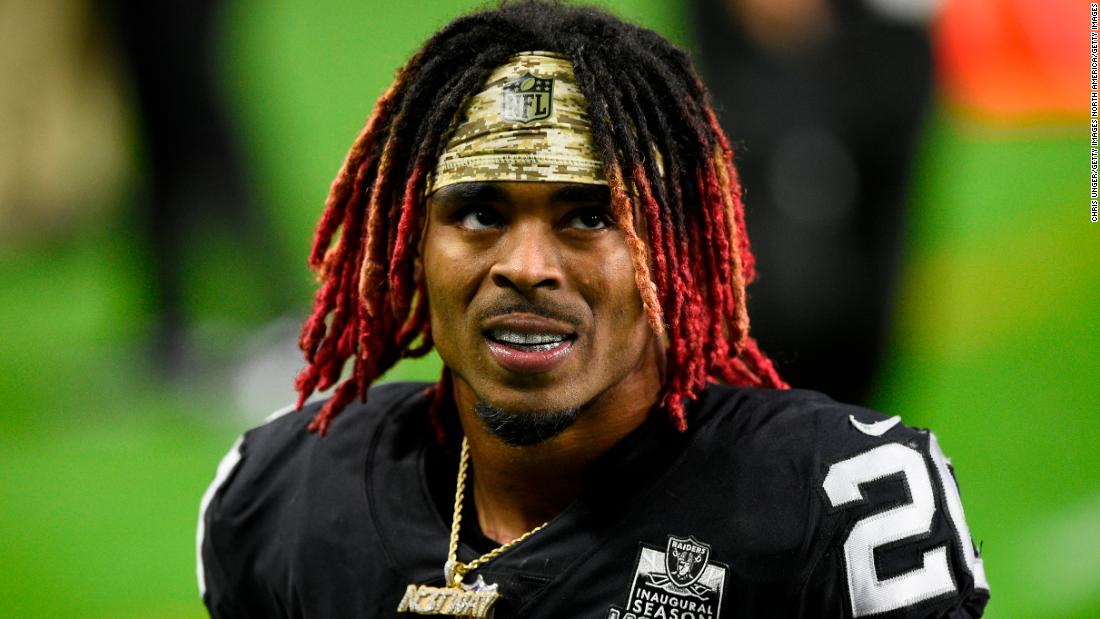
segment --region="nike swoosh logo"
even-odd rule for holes
[[[876,437],[881,436],[901,421],[900,416],[895,416],[872,423],[866,423],[858,421],[853,415],[849,415],[849,419],[852,425],[858,430],[867,435]]]

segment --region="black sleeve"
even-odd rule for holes
[[[203,496],[201,503],[197,536],[197,575],[200,594],[213,619],[249,617],[234,598],[234,587],[231,583],[234,579],[227,574],[219,558],[214,539],[220,540],[224,538],[223,519],[220,514],[221,492],[240,464],[243,436],[233,446],[218,465],[214,479]]]
[[[214,619],[264,618],[286,616],[286,610],[270,583],[277,582],[285,575],[283,556],[285,549],[278,543],[279,519],[292,488],[295,471],[287,467],[289,459],[303,451],[300,447],[309,435],[305,429],[317,405],[312,403],[299,413],[293,413],[291,407],[277,412],[241,437],[219,463],[213,480],[202,499],[197,537],[197,569],[201,597]]]
[[[982,562],[975,549],[963,513],[954,474],[931,432],[912,429],[870,411],[858,408],[838,419],[820,459],[816,487],[822,506],[816,531],[818,552],[799,599],[804,616],[844,618],[871,617],[878,619],[970,618],[981,616],[990,595]]]
[[[347,513],[347,492],[361,491],[364,483],[361,454],[381,419],[398,404],[423,393],[426,383],[392,383],[371,387],[369,401],[352,403],[334,422],[326,438],[307,431],[308,424],[325,401],[310,402],[295,414],[290,407],[272,415],[263,423],[245,433],[220,463],[215,477],[202,499],[197,539],[198,577],[202,599],[214,619],[241,618],[269,619],[305,615],[302,604],[314,599],[329,586],[317,565],[328,550],[315,546],[321,538],[338,545],[342,540],[331,540],[331,513]],[[302,547],[320,548],[304,557]],[[339,598],[324,598],[327,603],[339,603]],[[333,612],[320,612],[319,616],[333,616]]]

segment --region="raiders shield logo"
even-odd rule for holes
[[[699,579],[707,565],[710,552],[709,545],[701,543],[693,537],[683,538],[669,536],[667,544],[665,559],[667,574],[670,580],[678,587],[685,588],[689,586]]]
[[[609,606],[606,619],[720,619],[726,580],[729,570],[727,565],[710,560],[711,547],[692,536],[684,538],[669,535],[664,552],[658,547],[641,543],[629,591],[624,604]]]
[[[548,118],[552,110],[553,79],[547,79],[536,77],[529,72],[504,84],[503,89],[502,116],[504,120],[525,123],[542,119]]]

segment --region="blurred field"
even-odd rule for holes
[[[972,532],[982,543],[993,594],[989,617],[1100,617],[1100,395],[1095,382],[1100,374],[1100,226],[1087,221],[1087,120],[1019,126],[984,123],[942,105],[934,115],[916,171],[916,189],[895,343],[875,402],[912,424],[932,426],[956,465]],[[233,382],[227,378],[254,328],[273,317],[233,293],[258,285],[246,271],[195,268],[195,307],[220,319],[203,323],[202,340],[211,366],[170,383],[151,370],[144,352],[150,320],[142,300],[143,262],[122,208],[84,228],[79,238],[0,250],[0,530],[0,617],[202,617],[194,576],[194,531],[198,502],[222,453],[254,418],[233,404]],[[224,29],[225,82],[256,173],[256,184],[290,258],[269,268],[299,275],[300,316],[313,289],[303,263],[311,231],[332,176],[374,101],[396,68],[424,37],[469,3],[327,3],[323,10],[300,0],[265,3],[243,0],[230,5]],[[687,29],[677,11],[656,2],[636,0],[615,7],[682,43]],[[232,253],[232,243],[212,240],[208,262]],[[431,364],[398,372],[398,376],[436,374]]]

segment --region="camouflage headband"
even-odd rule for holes
[[[505,64],[492,72],[482,90],[468,99],[456,118],[455,128],[440,157],[427,185],[427,194],[447,185],[469,181],[551,181],[606,185],[602,164],[593,146],[586,101],[578,88],[570,59],[562,54],[534,51],[516,54]]]

